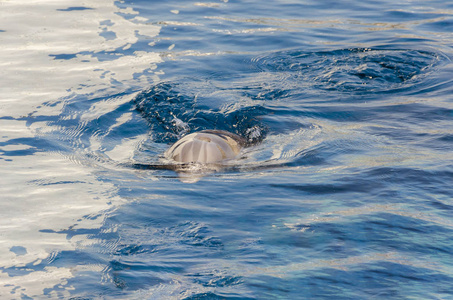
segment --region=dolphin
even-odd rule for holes
[[[180,139],[169,148],[165,153],[165,158],[181,163],[189,163],[210,164],[232,159],[236,158],[239,154],[241,150],[246,144],[246,140],[238,135],[226,131],[218,130],[204,130],[198,132],[192,133],[185,136]]]
[[[254,144],[249,142],[244,138],[236,134],[222,130],[203,130],[197,132],[191,133],[184,136],[178,140],[164,153],[165,161],[160,164],[133,164],[133,167],[137,169],[172,170],[177,172],[181,181],[189,183],[193,183],[198,181],[205,175],[227,168],[233,170],[238,167],[234,164],[227,164],[228,160],[232,160],[238,157],[242,149]]]

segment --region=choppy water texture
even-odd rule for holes
[[[0,295],[2,299],[410,299],[453,299],[453,188],[453,62],[453,5],[443,1],[271,1],[122,1],[100,0],[94,2],[0,1],[0,177]],[[216,170],[180,174],[163,166],[169,163],[162,155],[170,145],[185,134],[204,129],[226,130],[244,136],[251,143],[237,159]]]

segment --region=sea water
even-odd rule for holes
[[[295,1],[194,1],[103,1],[0,0],[0,298],[4,299],[453,299],[453,62],[453,5],[446,1]],[[168,163],[162,155],[170,145],[185,134],[205,129],[227,130],[253,140],[238,158],[208,172],[198,169],[182,174],[162,166]]]

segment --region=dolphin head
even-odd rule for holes
[[[184,163],[189,163],[210,164],[236,158],[245,144],[245,140],[241,137],[235,134],[226,131],[216,130],[206,130],[198,132],[192,133],[185,136],[172,145],[165,153],[165,157],[174,161]]]

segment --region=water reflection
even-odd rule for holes
[[[384,15],[370,3],[355,3],[321,9],[320,3],[292,4],[285,1],[255,12],[229,2],[210,4],[137,1],[134,5],[123,1],[114,3],[104,0],[85,6],[72,2],[62,5],[47,0],[39,4],[5,2],[0,5],[0,35],[5,41],[0,53],[6,76],[1,76],[2,100],[0,147],[1,206],[0,295],[5,298],[48,297],[176,298],[265,298],[311,296],[364,298],[393,295],[433,297],[437,288],[451,286],[451,204],[451,61],[451,33],[439,28],[446,24],[429,14],[395,12],[390,2]],[[132,166],[156,165],[171,142],[191,131],[217,128],[252,137],[250,130],[258,127],[260,143],[245,150],[233,164],[190,185],[179,182],[173,170],[138,168]],[[158,63],[168,73],[165,81],[159,81]],[[315,22],[313,8],[327,13]],[[436,41],[426,33],[423,28],[437,31]],[[353,12],[361,13],[358,22]]]
[[[55,289],[47,294],[51,297],[69,297],[63,287],[74,274],[71,265],[50,265],[54,257],[63,251],[72,251],[82,244],[92,228],[98,228],[104,222],[105,212],[124,202],[113,184],[100,181],[94,174],[96,169],[80,159],[73,151],[80,150],[81,141],[77,142],[80,132],[87,123],[114,108],[115,104],[99,102],[80,119],[75,114],[61,115],[69,103],[79,95],[103,95],[150,83],[157,78],[151,74],[161,60],[157,53],[130,50],[142,38],[158,35],[160,27],[146,23],[144,18],[125,18],[125,16],[137,16],[138,12],[131,9],[120,9],[111,1],[98,1],[82,7],[80,3],[41,1],[39,3],[28,3],[4,2],[0,4],[0,23],[2,43],[0,54],[3,74],[0,78],[2,100],[0,169],[2,202],[0,212],[0,224],[2,240],[0,267],[0,295],[5,298],[40,297],[47,289]],[[79,129],[52,125],[57,119],[70,121],[73,117],[79,120]],[[57,233],[66,229],[70,232],[80,232],[85,230],[87,234],[65,235]],[[93,139],[91,145],[91,151],[99,150]]]

